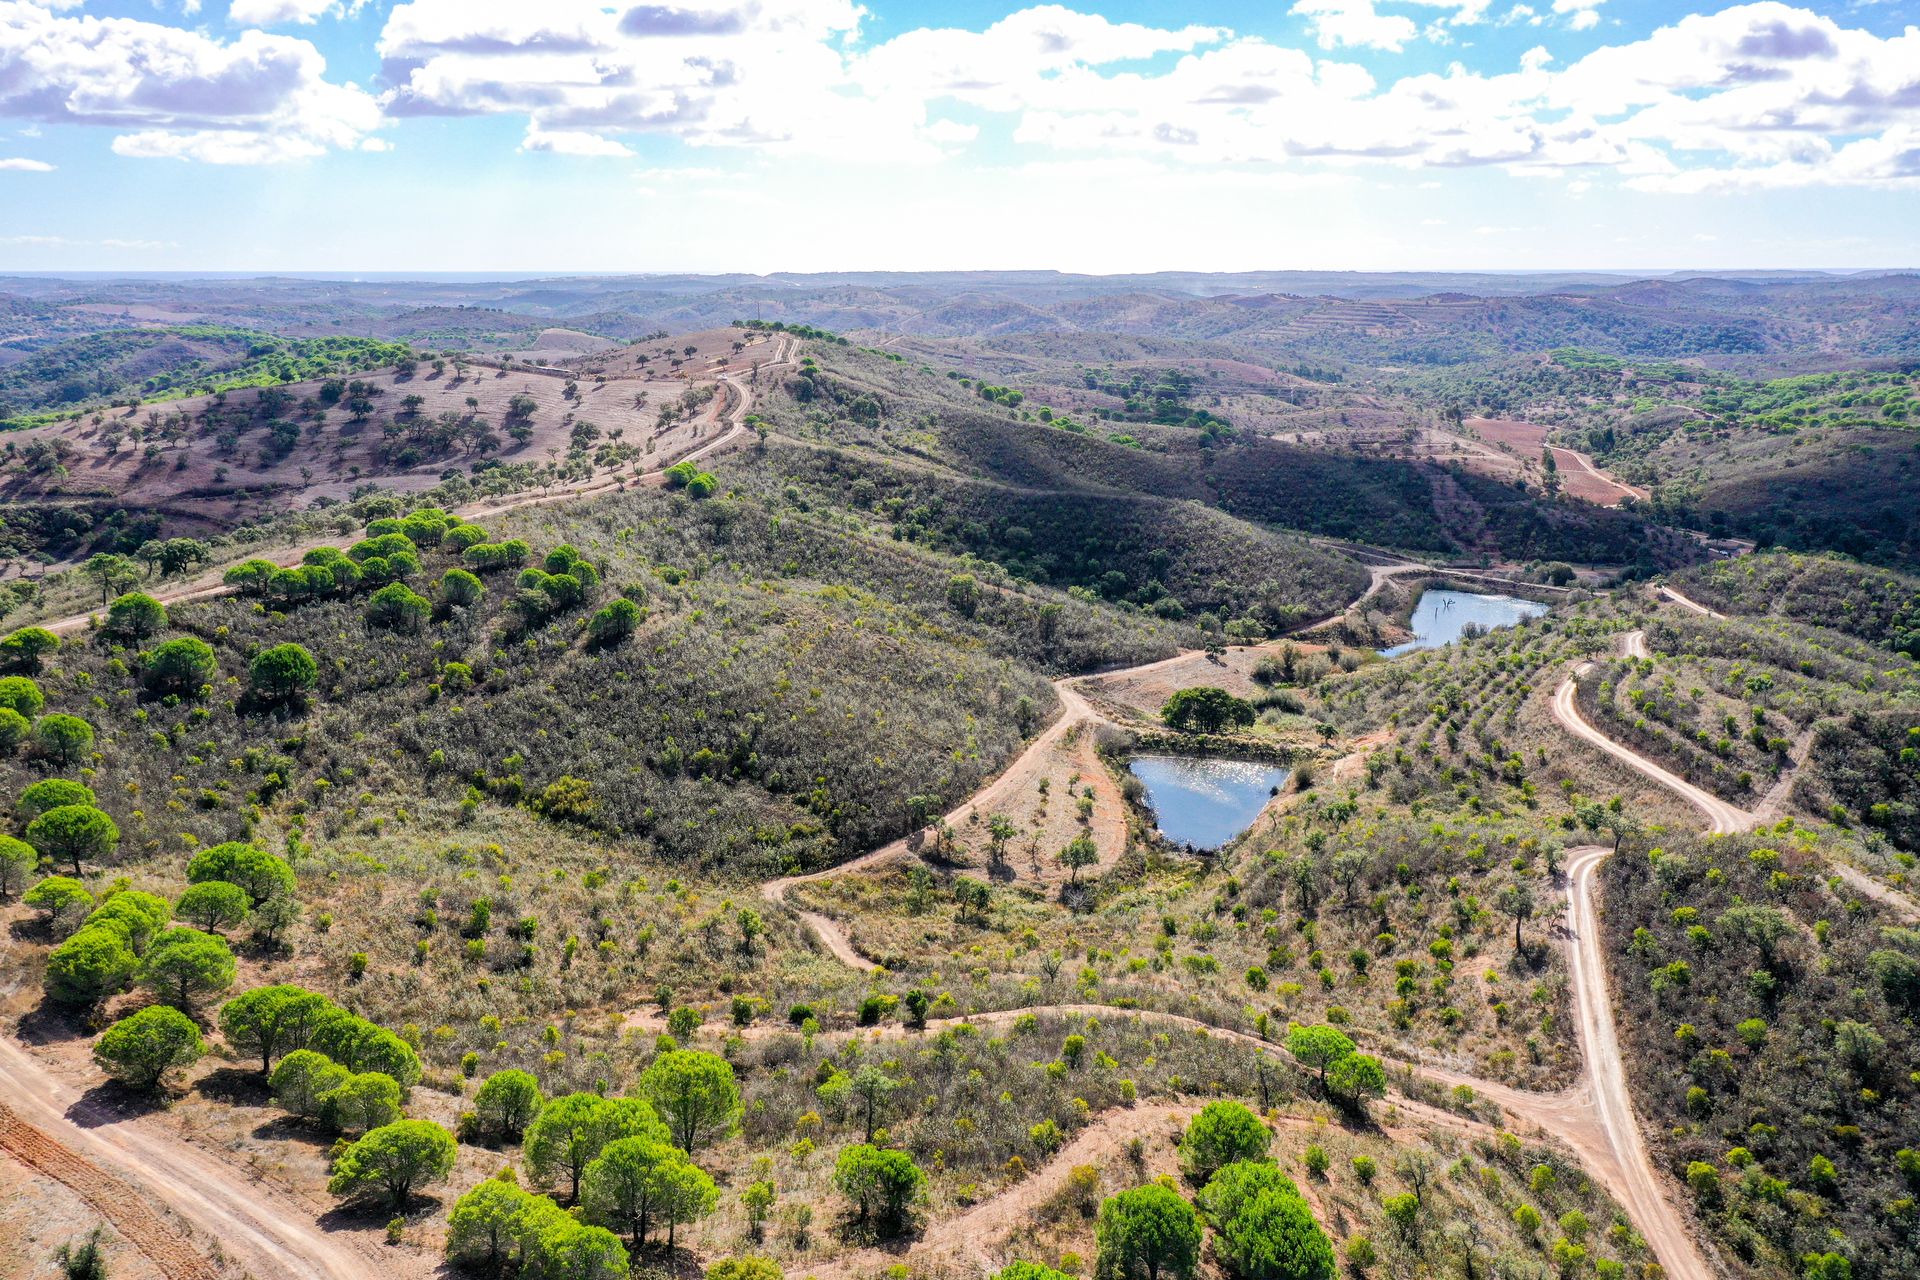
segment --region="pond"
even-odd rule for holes
[[[1381,655],[1389,658],[1420,649],[1441,647],[1460,638],[1470,625],[1489,630],[1510,626],[1548,612],[1549,605],[1503,595],[1490,595],[1438,588],[1423,593],[1408,624],[1415,638],[1408,642],[1381,650]]]
[[[1143,785],[1159,831],[1170,841],[1203,849],[1218,849],[1246,830],[1263,810],[1273,791],[1285,782],[1290,771],[1283,766],[1266,763],[1195,757],[1143,756],[1131,759],[1127,768]]]

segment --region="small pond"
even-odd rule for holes
[[[1203,849],[1220,848],[1247,829],[1260,814],[1274,789],[1282,785],[1290,774],[1286,767],[1267,763],[1209,758],[1161,756],[1140,756],[1129,761],[1128,769],[1143,785],[1159,831],[1170,841]]]
[[[1391,658],[1414,650],[1440,647],[1458,640],[1470,625],[1489,630],[1511,626],[1549,611],[1546,604],[1503,595],[1489,595],[1446,589],[1434,589],[1422,594],[1408,624],[1415,638],[1408,642],[1381,650],[1382,656]]]

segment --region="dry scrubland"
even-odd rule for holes
[[[955,380],[873,354],[821,347],[763,405],[772,438],[711,462],[713,479],[501,514],[470,534],[388,497],[362,498],[333,514],[373,534],[350,573],[263,576],[233,597],[120,616],[45,653],[7,646],[26,740],[0,758],[13,830],[75,859],[85,891],[121,924],[86,923],[90,902],[19,891],[56,866],[17,868],[5,894],[6,1006],[46,1069],[159,1130],[262,1173],[266,1193],[397,1274],[424,1274],[473,1242],[449,1226],[455,1203],[505,1165],[566,1201],[571,1186],[480,1092],[498,1072],[525,1071],[545,1096],[645,1094],[672,1113],[665,1074],[695,1062],[720,1097],[704,1131],[672,1135],[704,1176],[662,1152],[682,1192],[671,1257],[658,1218],[643,1263],[675,1270],[753,1252],[797,1275],[965,1274],[1020,1258],[1087,1275],[1101,1251],[1092,1218],[1105,1198],[1166,1173],[1184,1196],[1201,1189],[1171,1138],[1206,1102],[1236,1098],[1268,1113],[1275,1155],[1352,1275],[1623,1275],[1652,1261],[1630,1226],[1562,1152],[1501,1130],[1486,1099],[1421,1083],[1400,1061],[1546,1091],[1580,1076],[1563,947],[1564,851],[1613,842],[1606,929],[1639,1105],[1710,1241],[1753,1277],[1791,1276],[1806,1251],[1845,1253],[1861,1280],[1910,1270],[1897,1145],[1910,1097],[1911,939],[1824,874],[1834,860],[1897,884],[1906,872],[1905,660],[1882,648],[1906,623],[1838,607],[1851,636],[1777,620],[1708,621],[1625,591],[1439,651],[1382,663],[1361,647],[1412,602],[1385,595],[1327,646],[1267,637],[1336,612],[1367,585],[1359,565],[1247,519],[1287,498],[1281,479],[1245,479],[1264,447],[1166,426],[1141,449],[955,400]],[[399,1213],[367,1195],[339,1207],[323,1191],[348,1114],[337,1101],[296,1119],[217,1015],[226,997],[268,983],[299,983],[371,1023],[368,1052],[405,1082],[404,1112],[463,1134],[446,1173]],[[1245,839],[1215,858],[1178,857],[1152,835],[1117,759],[1170,692],[1203,682],[1254,702],[1250,739],[1295,747],[1306,766]],[[1086,727],[1014,772],[1001,836],[984,813],[885,862],[793,885],[790,904],[836,920],[879,971],[842,966],[759,885],[910,837],[1001,773],[1059,714],[1054,678],[1165,659],[1231,638],[1268,642],[1074,687],[1121,729]],[[1680,801],[1555,727],[1550,692],[1582,660],[1593,719],[1746,805],[1782,767],[1776,739],[1813,733],[1814,756],[1782,800],[1789,824],[1741,841],[1697,842]],[[109,1026],[172,1001],[200,1026],[214,1052],[164,1079],[167,1108],[89,1062]],[[1417,538],[1440,534],[1393,502],[1420,474],[1344,460],[1338,475],[1369,479],[1304,516]],[[1292,1025],[1336,1027],[1390,1064],[1375,1084],[1327,1086],[1282,1046]],[[118,840],[58,843],[27,789],[50,776],[85,784]],[[1532,511],[1515,498],[1487,534],[1544,539],[1602,527],[1630,554],[1649,545],[1631,518]],[[899,1223],[836,1170],[871,1143],[925,1178]],[[142,893],[179,917],[170,942],[215,958],[187,989],[159,978]],[[285,862],[287,877],[244,890],[193,857],[240,839]],[[1125,826],[1124,852],[1083,879],[1056,861],[1074,834]],[[140,962],[98,974],[71,963],[89,929]],[[1160,540],[1126,541],[1098,524],[1099,484]],[[1204,1266],[1259,1280],[1220,1220]],[[1242,448],[1219,513],[1168,499],[1204,493]],[[283,644],[311,655],[310,680],[255,662]],[[1609,659],[1629,631],[1645,630],[1650,658]],[[1847,593],[1802,563],[1800,593]],[[1737,597],[1740,565],[1695,575]],[[576,1229],[547,1217],[530,1250]],[[52,1192],[49,1223],[79,1214]]]

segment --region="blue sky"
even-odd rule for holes
[[[1627,0],[1272,0],[1268,3],[931,4],[844,0],[410,0],[0,0],[0,270],[728,271],[1054,267],[1062,270],[1880,267],[1920,265],[1920,1],[1675,6]]]

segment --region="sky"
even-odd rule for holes
[[[1067,271],[1890,268],[1920,266],[1920,0],[1715,5],[1631,0],[1095,0],[1026,6],[980,0],[687,0],[647,4],[548,0],[0,0],[0,271],[731,272],[1049,268]]]

